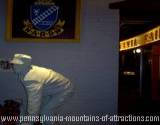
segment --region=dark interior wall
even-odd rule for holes
[[[4,58],[8,59],[12,57],[16,53],[24,53],[32,55],[34,64],[54,69],[60,72],[70,78],[75,85],[75,93],[71,100],[64,106],[61,113],[80,114],[98,114],[117,113],[117,106],[118,70],[118,56],[119,20],[118,11],[113,10],[109,10],[108,5],[110,2],[114,2],[117,0],[103,0],[99,1],[95,0],[82,0],[81,21],[81,34],[80,43],[36,43],[32,42],[32,41],[28,43],[24,42],[20,43],[14,42],[15,43],[10,43],[5,40],[6,13],[6,0],[1,0],[0,3],[0,58]],[[0,101],[2,102],[6,99],[11,99],[20,98],[24,96],[22,87],[18,81],[16,75],[10,72],[6,72],[0,71]]]

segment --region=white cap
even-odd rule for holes
[[[22,54],[15,54],[13,58],[10,62],[14,64],[31,64],[32,58],[30,55]]]

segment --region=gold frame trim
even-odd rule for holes
[[[54,42],[76,42],[74,43],[80,42],[80,35],[81,19],[81,12],[82,4],[82,0],[77,0],[76,7],[76,12],[75,19],[76,17],[75,26],[76,24],[75,29],[75,35],[73,39],[58,39],[54,38],[56,39],[53,38],[49,39],[33,38],[20,38],[22,37],[17,38],[13,38],[12,35],[12,22],[13,12],[12,14],[13,10],[13,0],[7,0],[7,12],[6,23],[7,21],[6,26],[6,40],[10,42],[44,42],[42,43],[47,42],[51,43]]]

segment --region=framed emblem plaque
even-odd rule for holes
[[[26,41],[48,42],[59,41],[57,42],[65,41],[78,42],[80,39],[80,18],[81,0],[8,0],[8,7],[7,20],[6,37],[8,41],[17,41],[21,42]]]

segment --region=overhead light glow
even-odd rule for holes
[[[141,53],[141,49],[137,48],[139,49],[136,49],[136,53]]]

